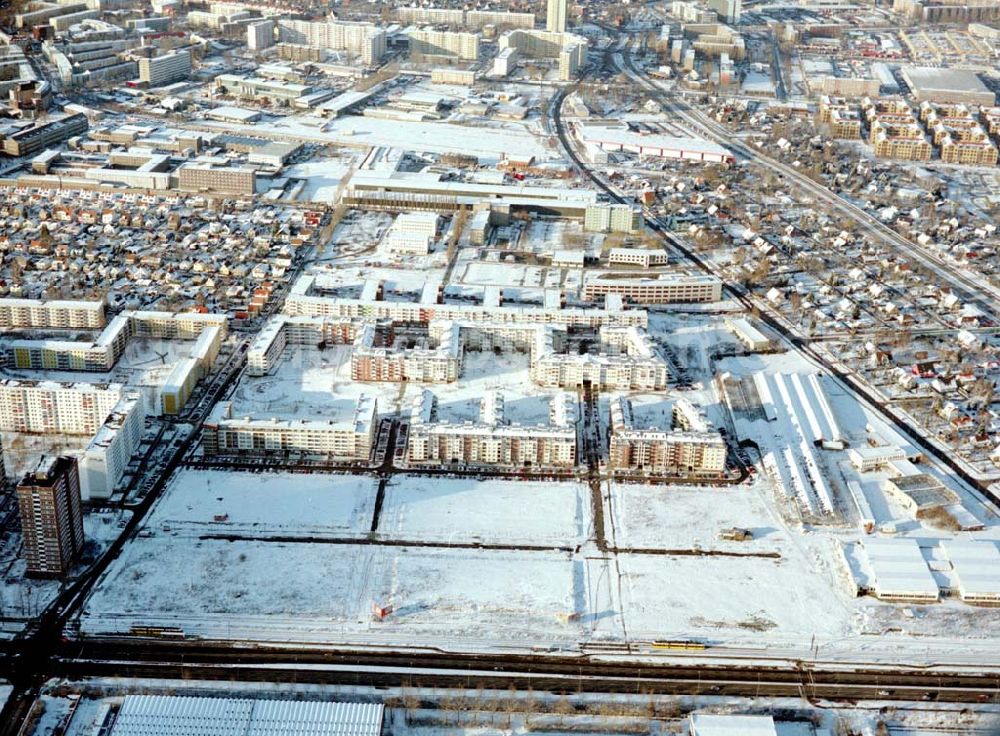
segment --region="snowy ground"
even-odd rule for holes
[[[3,621],[0,638],[15,633],[32,617],[36,616],[58,593],[61,587],[61,581],[25,578],[26,563],[23,553],[20,534],[3,535],[0,547],[0,617]],[[119,535],[131,512],[84,510],[84,533],[86,544],[84,551],[85,561],[91,561]]]
[[[478,156],[485,163],[495,163],[505,156],[532,157],[542,161],[558,158],[554,152],[546,147],[522,126],[512,124],[501,127],[490,127],[449,123],[386,119],[358,116],[347,116],[330,121],[306,115],[286,117],[278,121],[244,125],[204,121],[203,125],[214,128],[225,128],[228,132],[252,135],[256,133],[277,133],[295,140],[350,146],[387,146],[419,152],[442,153],[459,153]]]
[[[351,381],[351,345],[330,346],[322,350],[313,347],[293,345],[286,348],[283,358],[273,373],[265,376],[244,376],[232,396],[234,415],[247,415],[255,417],[275,416],[285,418],[342,421],[350,418],[353,414],[357,398],[363,394],[377,397],[379,414],[393,413],[396,409],[401,386],[385,382],[357,383]]]
[[[537,386],[531,380],[529,373],[529,355],[525,353],[505,353],[498,355],[491,351],[487,352],[465,352],[462,376],[457,384],[407,385],[403,406],[408,407],[421,390],[429,390],[437,396],[439,419],[453,422],[478,421],[480,413],[480,401],[487,390],[499,390],[503,393],[506,416],[512,423],[531,424],[549,424],[549,403],[556,390]]]
[[[370,477],[353,475],[273,473],[256,473],[233,471],[183,470],[174,477],[167,492],[148,522],[149,528],[172,532],[173,536],[196,537],[205,534],[245,534],[261,537],[284,534],[336,536],[364,533],[369,530],[375,501],[375,480]]]
[[[496,544],[565,545],[571,546],[584,542],[589,531],[589,489],[580,483],[490,480],[409,476],[395,476],[388,485],[379,530],[381,535],[406,539],[463,542],[479,541]],[[514,516],[503,509],[531,508],[531,515]]]

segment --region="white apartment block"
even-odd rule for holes
[[[608,255],[608,264],[613,265],[622,265],[638,267],[645,269],[652,267],[668,265],[669,255],[663,249],[648,249],[620,247],[611,249]]]
[[[726,470],[726,443],[719,433],[711,430],[707,420],[690,404],[674,407],[674,422],[678,429],[668,430],[657,428],[641,429],[635,427],[631,404],[626,396],[612,396],[610,414],[611,432],[608,462],[615,472],[650,472],[672,476],[720,477]]]
[[[313,275],[306,275],[299,278],[290,291],[283,308],[285,313],[291,316],[307,316],[349,319],[382,320],[397,322],[428,323],[435,320],[451,320],[465,322],[486,322],[560,324],[569,326],[598,328],[602,326],[648,326],[648,316],[645,310],[622,308],[620,300],[614,299],[610,308],[572,308],[550,307],[494,306],[463,304],[439,304],[435,293],[431,298],[417,302],[386,301],[375,298],[356,299],[322,296],[323,280]]]
[[[532,29],[535,24],[535,17],[534,13],[503,11],[471,10],[466,12],[465,25],[474,28],[481,28],[487,25],[515,28]]]
[[[630,301],[641,304],[682,303],[697,303],[719,301],[722,297],[722,282],[713,276],[664,274],[656,278],[644,278],[624,279],[614,278],[612,274],[599,273],[588,278],[583,287],[583,298],[592,301],[610,294],[617,294]]]
[[[261,329],[249,345],[247,353],[247,373],[253,376],[263,376],[271,372],[281,360],[287,345],[303,345],[316,347],[324,343],[338,345],[350,344],[354,342],[361,325],[350,320],[322,317],[293,317],[286,315],[276,315]]]
[[[460,375],[462,362],[462,348],[459,326],[455,323],[448,323],[448,328],[436,331],[429,346],[404,349],[376,345],[376,327],[369,323],[360,328],[351,357],[352,380],[367,382],[379,381],[394,382],[446,383],[456,381]],[[392,327],[388,331],[388,339],[392,341]]]
[[[586,38],[572,33],[517,29],[500,37],[498,47],[501,52],[508,48],[515,48],[520,56],[531,59],[551,59],[558,61],[559,79],[565,81],[571,80],[585,64],[588,46]]]
[[[137,392],[127,392],[115,406],[79,457],[79,468],[81,495],[84,500],[109,499],[125,471],[142,438],[145,417],[142,407],[142,398]]]
[[[530,374],[533,381],[541,386],[569,388],[581,388],[588,384],[603,390],[666,390],[669,374],[665,361],[658,356],[647,333],[638,327],[618,328],[602,328],[599,333],[600,353],[580,355],[566,349],[567,338],[565,329],[546,325],[537,330],[531,357]]]
[[[364,64],[369,66],[378,63],[386,53],[386,33],[374,24],[331,21],[309,21],[280,18],[278,22],[279,42],[297,44],[323,49],[341,50],[359,56]]]
[[[621,203],[595,203],[587,206],[584,217],[584,230],[590,232],[611,232],[632,234],[642,232],[644,228],[644,221],[642,211],[638,206]]]
[[[535,23],[534,13],[524,13],[505,11],[490,11],[476,10],[464,11],[460,9],[429,7],[402,7],[396,9],[398,19],[403,23],[460,26],[479,28],[489,25],[518,28],[533,28]]]
[[[439,216],[432,212],[414,212],[399,214],[383,238],[383,244],[390,252],[419,255],[424,255],[428,254],[437,235]]]
[[[275,25],[273,20],[264,20],[249,24],[247,27],[247,46],[249,50],[263,50],[269,48],[274,45],[274,33]]]
[[[509,423],[504,416],[503,397],[499,392],[490,392],[481,400],[480,421],[456,423],[436,420],[436,398],[428,391],[424,391],[417,398],[411,410],[407,442],[407,460],[411,466],[498,466],[506,469],[531,468],[569,469],[576,465],[577,456],[576,417],[576,396],[560,393],[553,397],[550,407],[550,425],[524,425]]]
[[[194,341],[191,353],[172,370],[161,390],[161,407],[164,414],[177,414],[183,406],[198,380],[211,370],[227,333],[227,316],[219,314],[181,313],[149,311],[127,311],[115,317],[92,343],[52,340],[10,340],[3,345],[15,368],[27,370],[110,371],[124,352],[129,341],[136,337],[190,340]]]
[[[206,456],[225,455],[253,456],[288,455],[319,457],[342,461],[368,461],[371,455],[378,429],[377,403],[376,398],[363,395],[358,398],[351,418],[341,421],[303,420],[271,418],[234,417],[231,402],[219,402],[203,425],[203,451]]]
[[[180,49],[158,56],[150,58],[141,57],[137,59],[139,71],[139,79],[152,87],[162,86],[187,79],[192,71],[192,60],[190,52],[184,49]]]
[[[45,301],[32,299],[2,298],[0,302],[0,330],[40,328],[69,329],[95,329],[106,325],[105,304],[103,300],[88,301],[60,300]]]
[[[430,7],[401,7],[396,9],[397,16],[402,23],[417,23],[462,26],[465,22],[465,11],[461,9]]]
[[[479,59],[480,47],[480,39],[479,34],[474,33],[443,31],[430,28],[411,31],[409,35],[410,51],[411,56],[439,56],[456,57],[460,59],[473,61]]]
[[[32,433],[55,433],[73,435],[94,435],[122,397],[123,386],[119,384],[100,385],[83,383],[61,383],[49,381],[35,381],[11,379],[2,379],[0,383],[0,426],[9,431]]]

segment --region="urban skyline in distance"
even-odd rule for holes
[[[1000,733],[1000,167],[1000,0],[811,0],[775,5],[758,0],[315,2],[308,0],[16,0],[0,13],[0,736],[522,736],[528,732],[705,736],[884,736]]]

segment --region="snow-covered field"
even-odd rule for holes
[[[376,481],[369,476],[325,474],[263,473],[232,471],[183,470],[175,477],[164,497],[147,523],[148,528],[194,537],[204,534],[243,534],[261,536],[284,534],[338,536],[366,533],[370,528],[376,493]]]
[[[271,416],[286,418],[338,421],[349,419],[353,414],[357,399],[362,394],[376,397],[380,414],[395,412],[400,386],[390,383],[356,383],[351,381],[351,345],[330,346],[322,350],[313,347],[293,345],[286,348],[284,356],[273,373],[262,377],[244,376],[233,395],[234,414],[258,417]]]
[[[379,530],[381,535],[395,538],[463,542],[480,541],[493,544],[576,545],[585,540],[590,526],[589,489],[582,483],[559,482],[488,480],[410,476],[397,476],[388,484]],[[531,514],[512,514],[515,509],[531,509]]]
[[[523,127],[511,124],[502,128],[449,123],[386,119],[358,116],[347,116],[331,121],[305,115],[285,117],[279,121],[244,125],[204,121],[203,125],[251,135],[255,132],[276,133],[301,141],[352,146],[386,146],[421,152],[444,153],[459,153],[478,156],[483,162],[494,163],[504,156],[534,157],[540,160],[548,160],[555,157],[554,152],[548,149]]]

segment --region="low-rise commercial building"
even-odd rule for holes
[[[87,118],[81,112],[61,117],[50,117],[44,120],[10,123],[0,125],[0,140],[5,154],[16,157],[21,157],[34,155],[48,148],[63,142],[72,137],[86,132],[88,128]]]
[[[669,256],[663,249],[654,249],[623,247],[617,247],[610,250],[608,254],[608,264],[638,267],[646,269],[653,267],[668,265]]]

